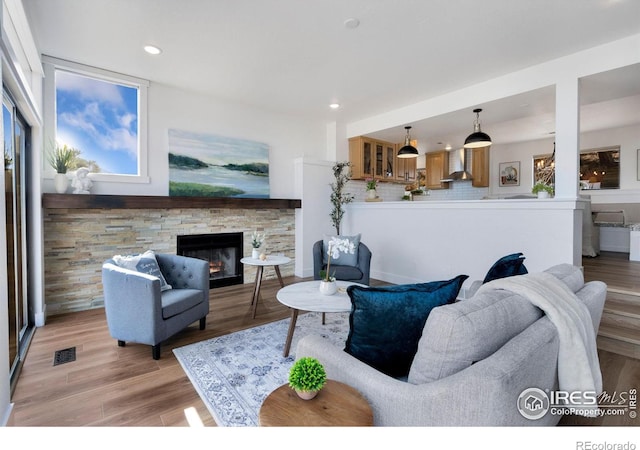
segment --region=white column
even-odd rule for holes
[[[574,199],[578,197],[579,148],[580,109],[579,100],[579,79],[572,77],[566,77],[559,80],[556,85],[556,132],[555,139],[556,143],[555,170],[555,198],[568,199]]]

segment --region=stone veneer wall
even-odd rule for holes
[[[150,249],[160,253],[176,253],[176,236],[190,234],[244,232],[244,256],[251,256],[251,235],[254,230],[266,233],[264,248],[266,254],[282,254],[291,258],[292,262],[280,267],[282,276],[293,276],[295,255],[295,209],[207,209],[187,208],[182,209],[45,209],[44,224],[45,299],[47,315],[52,315],[103,307],[103,294],[101,276],[101,267],[103,262],[114,255],[140,253]],[[255,266],[244,265],[244,283],[253,283],[255,278]],[[276,277],[273,267],[265,267],[264,280]]]

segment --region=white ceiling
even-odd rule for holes
[[[44,54],[126,74],[274,112],[316,120],[349,122],[378,114],[591,47],[640,33],[640,0],[622,0],[238,0],[23,0],[39,50]],[[554,130],[554,89],[544,89],[485,105],[481,118],[483,129],[503,142],[544,137]],[[640,124],[640,64],[627,69],[591,77],[583,82],[581,96],[584,105],[582,129],[589,129],[588,117],[595,116],[594,126],[602,126],[602,115],[588,109],[599,103],[608,108],[608,121],[619,123],[617,117]],[[475,116],[470,109],[413,125],[412,136],[429,142],[427,148],[451,141],[460,146],[461,135],[471,133]],[[401,128],[379,133],[381,138],[402,142],[405,131]],[[160,56],[147,55],[141,47],[153,43],[164,50]],[[350,18],[359,19],[360,26],[352,30],[343,24]],[[335,112],[327,106],[334,101],[342,104]]]

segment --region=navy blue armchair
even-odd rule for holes
[[[370,264],[372,253],[366,245],[360,242],[358,248],[358,252],[357,265],[353,266],[348,266],[331,264],[331,273],[337,280],[350,281],[366,285],[370,285]],[[320,271],[325,269],[326,265],[323,262],[323,239],[315,243],[313,247],[314,275],[315,280],[320,280]]]

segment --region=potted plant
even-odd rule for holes
[[[326,373],[324,367],[316,358],[310,357],[302,357],[293,364],[290,370],[288,381],[291,388],[295,390],[299,397],[305,400],[309,400],[315,397],[319,391],[323,388],[326,383]]]
[[[354,254],[356,245],[347,238],[342,239],[334,235],[328,243],[327,256],[328,254],[326,270],[319,271],[321,279],[319,289],[322,294],[327,295],[334,295],[337,291],[337,284],[334,276],[330,275],[330,266],[332,257],[335,259],[339,257],[341,252]]]
[[[376,180],[372,178],[367,178],[366,181],[367,198],[370,199],[375,199],[377,194],[376,190],[377,188],[377,180]]]
[[[532,189],[532,193],[535,194],[540,198],[547,198],[553,194],[554,190],[553,186],[540,181],[535,183]]]
[[[330,216],[333,224],[336,230],[336,234],[340,236],[340,226],[344,211],[342,205],[352,202],[354,197],[351,195],[343,192],[347,182],[349,181],[351,177],[350,162],[337,162],[333,167],[335,182],[331,184],[332,192],[330,197],[330,201],[333,207]]]
[[[256,231],[254,231],[251,238],[252,252],[252,258],[257,260],[260,256],[259,250],[262,245],[264,242],[266,236],[265,233],[261,234]]]
[[[54,150],[48,154],[48,162],[56,172],[54,181],[56,192],[61,193],[65,193],[68,187],[69,181],[66,175],[67,172],[71,167],[74,160],[79,153],[77,150],[69,147],[66,144],[61,147],[57,145]]]

